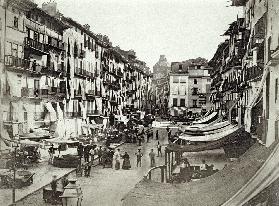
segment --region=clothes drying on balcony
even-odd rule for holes
[[[55,103],[57,104],[57,116],[59,120],[63,120],[64,119],[63,116],[63,112],[59,104],[59,102]]]
[[[85,119],[86,119],[86,109],[82,102],[79,102],[82,114],[82,118]]]
[[[51,122],[55,122],[57,119],[57,115],[55,110],[50,102],[46,102],[48,103],[45,103],[45,105],[50,115],[50,120]]]

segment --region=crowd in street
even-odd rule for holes
[[[81,164],[77,170],[84,170],[84,176],[89,177],[92,165],[94,160],[98,164],[103,166],[103,168],[113,168],[116,170],[122,169],[127,170],[131,169],[132,167],[130,159],[131,155],[135,155],[136,159],[136,163],[135,167],[142,167],[142,159],[144,155],[140,147],[145,143],[147,144],[150,143],[150,140],[153,139],[156,141],[156,145],[151,149],[149,153],[150,167],[156,167],[156,157],[162,157],[162,146],[159,139],[159,131],[157,130],[153,132],[153,128],[150,126],[146,128],[133,127],[128,129],[128,133],[135,137],[132,142],[127,141],[128,143],[135,144],[139,147],[135,149],[134,154],[129,154],[125,151],[122,151],[118,148],[114,149],[107,145],[100,146],[94,145],[95,146],[89,145],[84,146],[81,142],[77,147],[77,153],[81,161],[85,164]],[[157,151],[157,156],[156,153],[155,148]]]

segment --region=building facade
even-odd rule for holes
[[[202,62],[195,62],[195,60],[190,60],[183,62],[172,62],[171,67],[171,71],[169,75],[169,85],[170,89],[169,98],[169,109],[171,116],[176,116],[185,115],[194,116],[204,114],[211,109],[211,105],[209,100],[210,90],[211,81],[209,73],[210,68],[207,67],[206,61]]]
[[[169,84],[168,77],[170,70],[170,64],[169,64],[165,55],[160,55],[160,57],[158,61],[153,67],[153,80],[152,82],[154,94],[154,101],[156,106],[154,108],[156,112],[162,115],[163,115],[167,114],[168,106]]]
[[[149,69],[144,62],[137,59],[134,51],[125,51],[117,47],[113,47],[107,36],[97,35],[92,32],[89,25],[82,25],[68,17],[64,17],[57,9],[57,4],[53,2],[46,3],[40,8],[32,1],[10,1],[2,0],[0,10],[0,42],[1,102],[1,133],[6,130],[10,139],[35,134],[63,137],[77,137],[90,134],[92,126],[96,124],[107,126],[127,113],[147,109],[151,98],[151,77]],[[57,133],[57,129],[63,125],[64,130]]]

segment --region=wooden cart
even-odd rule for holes
[[[58,189],[58,187],[56,191],[51,190],[53,189],[47,187],[43,189],[43,199],[46,203],[57,204],[61,204],[62,202],[62,201],[60,197],[61,195],[62,197],[63,191],[62,189]]]
[[[30,186],[33,182],[33,177],[35,173],[31,173],[30,171],[22,170],[18,171],[16,171],[15,182],[15,187],[17,188],[21,188],[26,186]],[[4,169],[0,170],[1,184],[3,186],[8,188],[12,188],[14,183],[14,175],[13,170],[6,169],[2,170]]]

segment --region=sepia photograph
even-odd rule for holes
[[[0,0],[0,206],[217,206],[279,206],[279,0]]]

